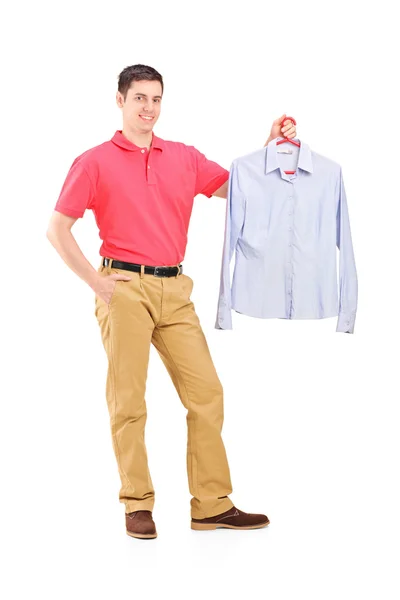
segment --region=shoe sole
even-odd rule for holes
[[[191,529],[196,530],[215,530],[218,528],[225,528],[245,530],[265,527],[269,525],[270,521],[261,524],[257,524],[249,526],[235,526],[227,524],[211,523],[203,523],[191,522]]]
[[[150,539],[155,538],[157,537],[157,533],[153,534],[143,534],[126,531],[127,535],[131,536],[132,537],[143,539]]]

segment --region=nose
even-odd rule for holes
[[[154,113],[154,108],[152,102],[150,101],[144,108],[144,113],[149,113],[150,115]]]

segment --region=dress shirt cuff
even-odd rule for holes
[[[355,317],[356,317],[355,313],[339,313],[338,317],[337,324],[336,332],[354,333]]]
[[[233,329],[232,323],[231,310],[225,307],[218,309],[217,315],[215,323],[215,329]]]

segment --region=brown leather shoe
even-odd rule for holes
[[[157,534],[155,524],[152,517],[152,512],[149,510],[140,510],[129,513],[125,513],[126,519],[126,530],[127,534],[133,537],[144,539],[149,538],[156,538]]]
[[[213,530],[219,528],[244,529],[250,529],[259,528],[267,526],[270,522],[267,516],[263,514],[253,514],[244,512],[238,509],[234,506],[227,511],[211,517],[200,519],[191,518],[191,528],[195,530]]]

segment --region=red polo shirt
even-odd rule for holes
[[[54,209],[72,217],[83,217],[86,208],[93,210],[102,243],[99,255],[146,265],[176,265],[184,259],[187,242],[187,235],[194,198],[198,193],[210,197],[229,177],[229,171],[209,159],[194,147],[178,142],[163,140],[153,134],[150,150],[134,145],[118,129],[111,139],[84,152],[75,159],[68,173]]]

